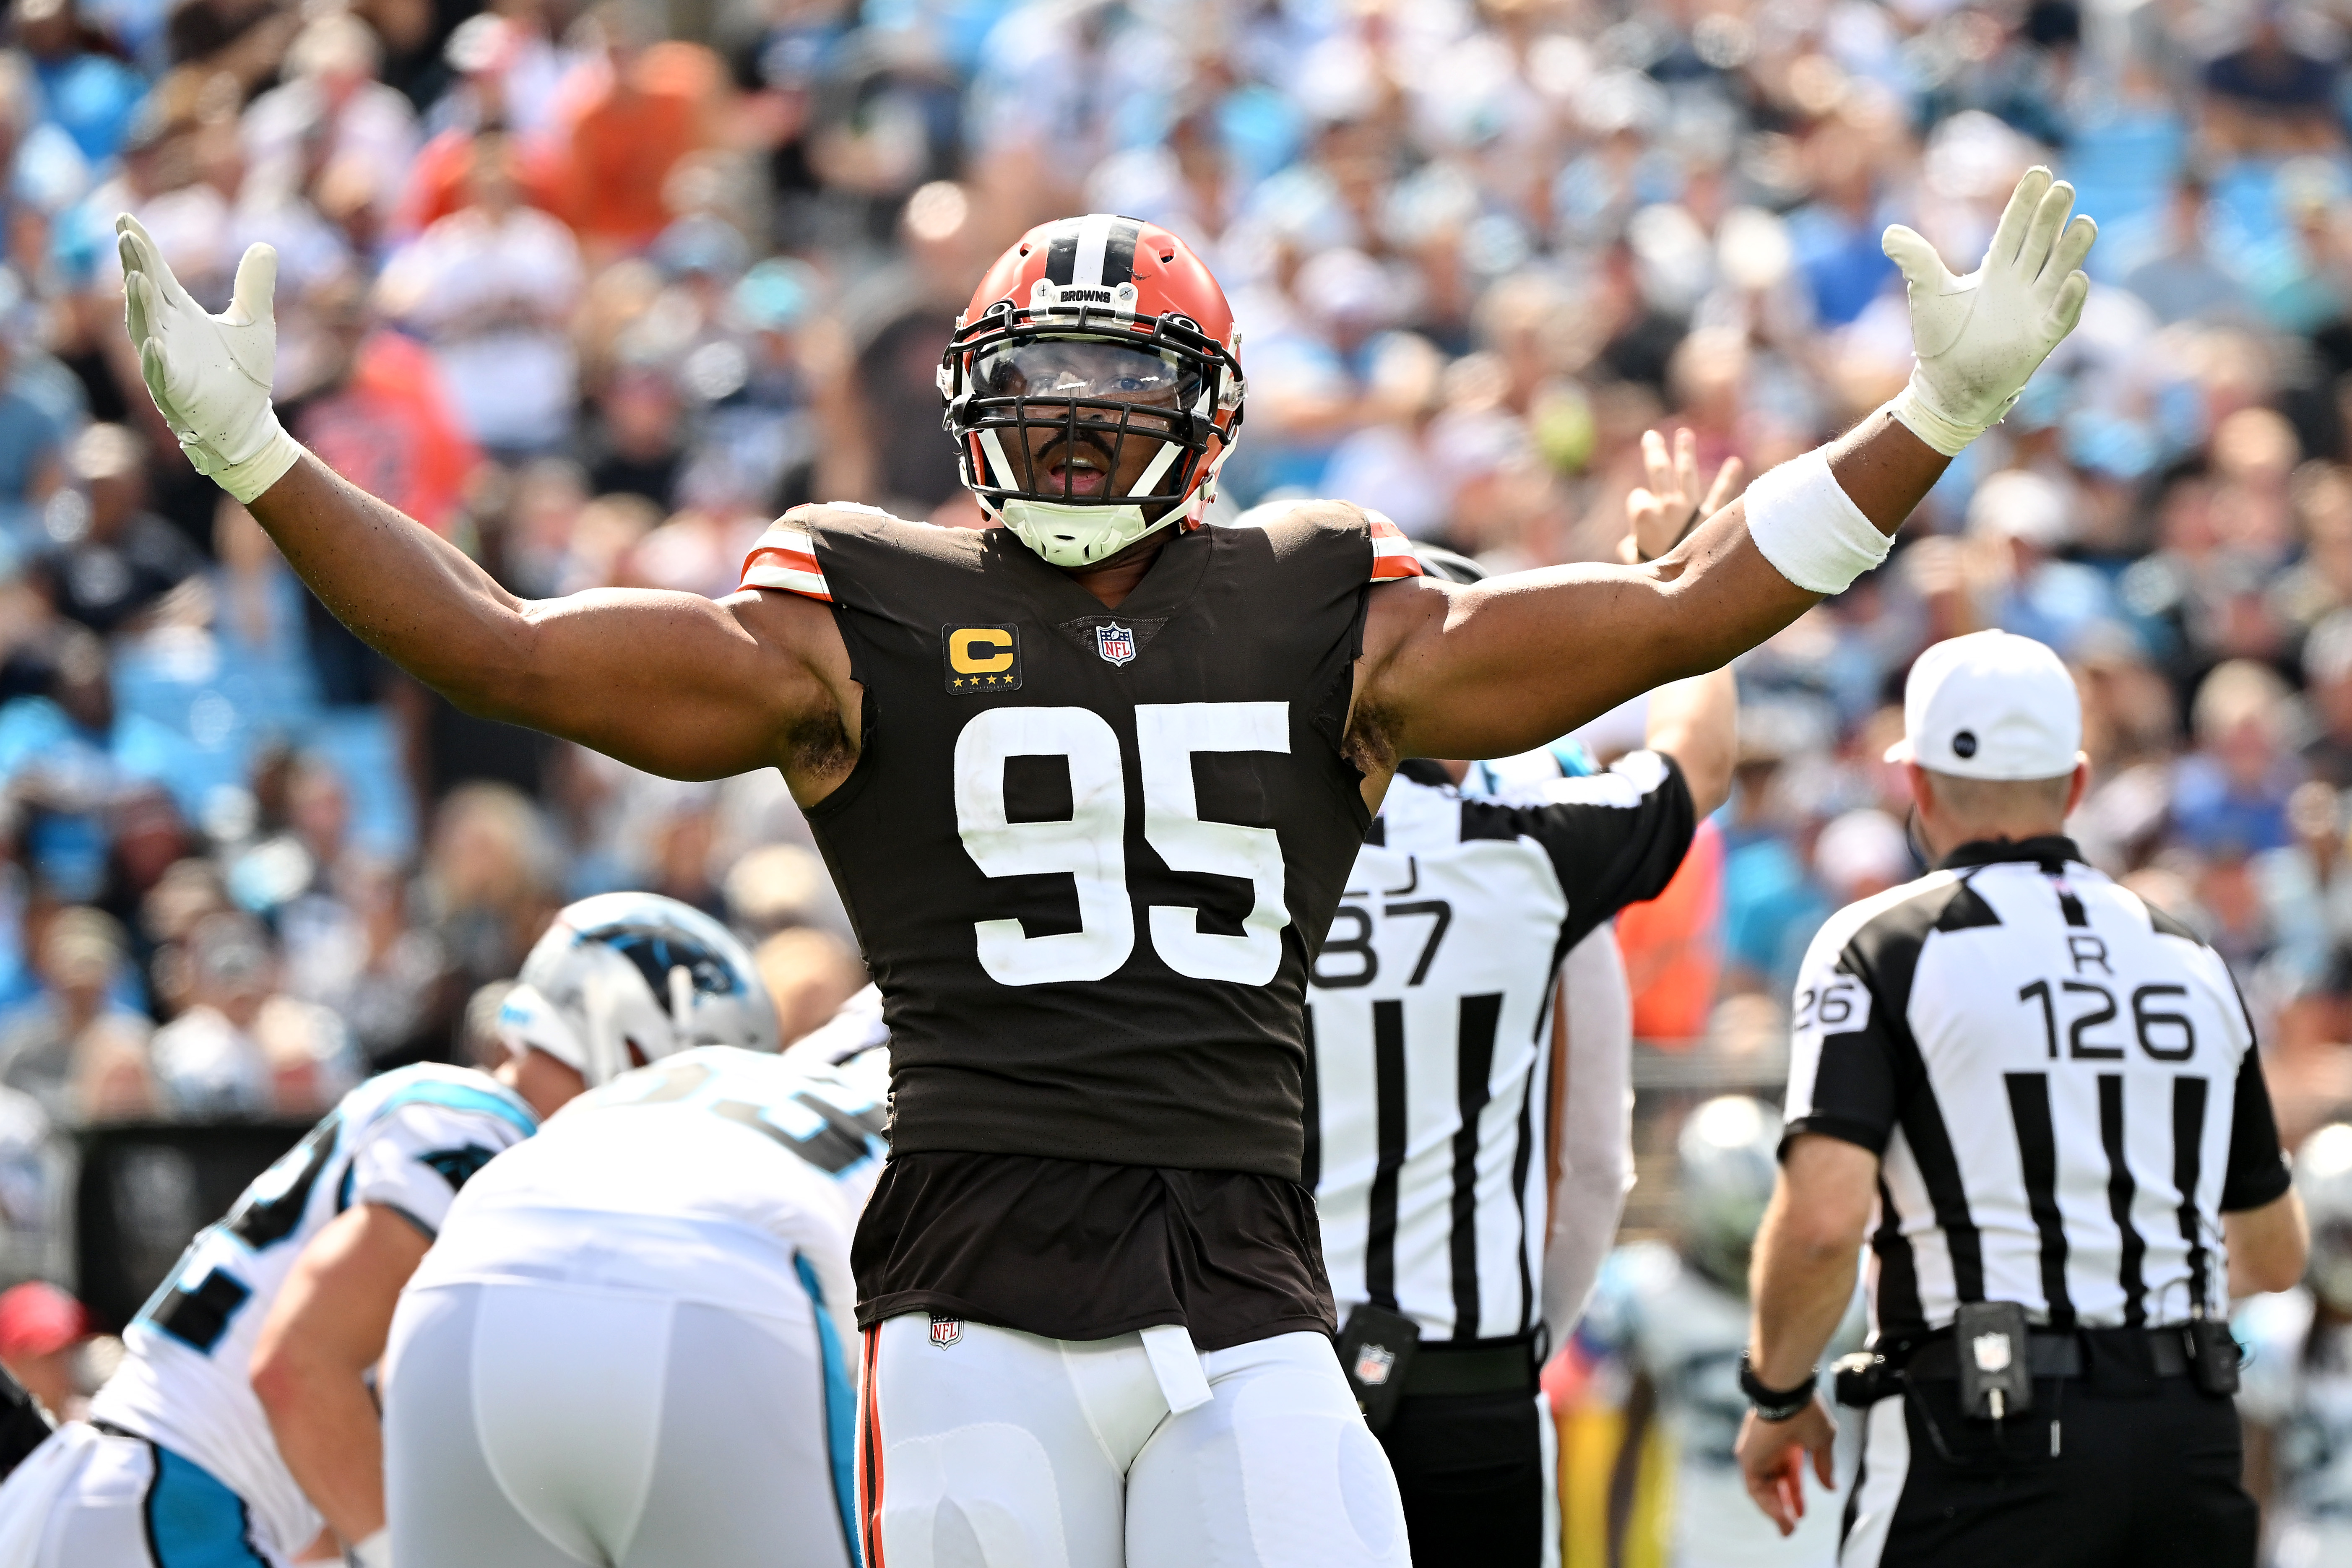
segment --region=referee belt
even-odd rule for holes
[[[2027,1361],[2034,1378],[2080,1378],[2085,1369],[2083,1341],[2086,1336],[2120,1339],[2134,1335],[2145,1338],[2152,1373],[2158,1378],[2186,1376],[2190,1371],[2181,1324],[2155,1328],[2097,1328],[2065,1331],[2035,1330],[2028,1336]],[[1957,1348],[1948,1330],[1919,1344],[1906,1359],[1895,1363],[1914,1380],[1956,1380],[1959,1374]]]
[[[1535,1394],[1539,1386],[1533,1336],[1460,1343],[1422,1341],[1407,1372],[1402,1393],[1404,1396]]]

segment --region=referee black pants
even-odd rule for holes
[[[1380,1438],[1391,1462],[1402,1497],[1414,1568],[1534,1568],[1559,1561],[1555,1449],[1547,1434],[1548,1410],[1532,1390],[1504,1394],[1406,1395]]]
[[[2253,1568],[2259,1532],[2258,1510],[2241,1482],[2243,1444],[2233,1401],[2200,1393],[2185,1375],[2153,1379],[2135,1394],[2096,1393],[2081,1380],[2038,1380],[2033,1410],[1999,1424],[1962,1417],[1956,1382],[1928,1381],[1847,1416],[1866,1422],[1862,1467],[1847,1502],[1840,1568],[1981,1568],[2034,1564],[2082,1568]]]

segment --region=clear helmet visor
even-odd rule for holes
[[[982,398],[1038,398],[1120,404],[1177,415],[1198,400],[1202,374],[1172,353],[1089,339],[1048,339],[1013,342],[987,350],[976,358],[971,369],[972,393]]]

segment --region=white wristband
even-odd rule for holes
[[[1843,591],[1855,578],[1883,563],[1894,542],[1864,514],[1838,483],[1829,467],[1825,450],[1817,447],[1765,473],[1749,486],[1743,498],[1747,525],[1759,550],[1786,579],[1810,592],[1830,595]]]
[[[345,1560],[353,1568],[392,1568],[393,1557],[388,1527],[378,1531],[362,1541],[348,1547]]]

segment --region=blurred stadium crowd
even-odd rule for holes
[[[847,928],[777,778],[686,786],[454,711],[359,646],[290,576],[257,525],[173,451],[126,352],[112,216],[136,212],[197,298],[218,309],[248,242],[280,252],[278,398],[289,429],[347,476],[447,534],[525,596],[636,584],[724,594],[766,519],[820,496],[976,525],[938,419],[937,353],[980,266],[1030,223],[1071,211],[1121,210],[1184,233],[1234,297],[1254,396],[1220,510],[1296,494],[1342,496],[1500,568],[1603,558],[1618,542],[1644,427],[1678,423],[1759,473],[1890,396],[1910,363],[1900,282],[1877,237],[1895,219],[1974,258],[2021,169],[2051,160],[2104,227],[2084,322],[2001,427],[1956,463],[1886,567],[1745,659],[1738,789],[1666,899],[1626,922],[1642,1033],[1664,1048],[1769,1049],[1797,957],[1831,908],[1913,875],[1899,770],[1880,763],[1909,659],[1929,641],[1991,625],[2047,640],[2080,671],[2096,781],[2076,827],[2093,858],[2200,929],[2229,956],[2262,1026],[2290,1136],[2352,1097],[2352,85],[2341,6],[2185,1],[1774,0],[688,0],[579,8],[568,0],[16,0],[0,58],[0,1076],[1,1275],[56,1274],[59,1130],[108,1121],[314,1115],[362,1073],[463,1052],[469,998],[512,967],[562,900],[612,887],[649,887],[721,914],[756,940],[793,1033],[860,982]],[[1602,752],[1639,741],[1621,718],[1588,735]]]

